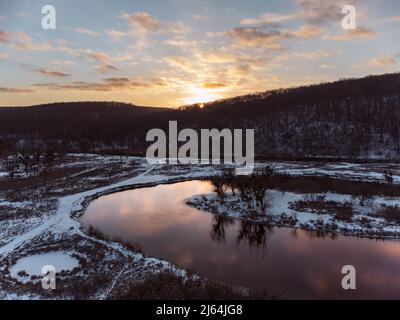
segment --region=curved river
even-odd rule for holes
[[[231,284],[253,288],[266,287],[276,290],[289,290],[302,297],[328,299],[365,298],[369,299],[392,298],[400,298],[400,241],[380,241],[343,236],[331,237],[323,237],[313,232],[284,228],[275,228],[269,229],[262,225],[219,216],[197,210],[186,205],[184,200],[194,195],[212,192],[212,185],[207,181],[190,181],[120,192],[101,197],[90,204],[81,219],[82,223],[93,226],[109,236],[116,237],[141,245],[146,255],[161,258],[209,278],[226,281]],[[344,265],[353,265],[357,270],[356,290],[343,290],[341,286],[342,277],[341,270]]]

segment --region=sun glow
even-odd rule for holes
[[[219,99],[221,96],[216,92],[209,89],[201,88],[191,88],[188,92],[188,96],[185,100],[186,105],[187,104],[199,104],[203,105],[204,103]]]

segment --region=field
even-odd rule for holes
[[[116,239],[107,239],[80,225],[79,218],[90,201],[103,195],[133,188],[194,179],[206,179],[221,173],[227,169],[221,166],[187,166],[149,165],[145,159],[136,157],[104,156],[89,154],[69,154],[47,175],[17,173],[14,178],[10,178],[5,171],[0,171],[0,255],[2,263],[0,267],[0,299],[110,299],[126,295],[135,299],[132,288],[143,290],[143,283],[151,283],[151,287],[157,287],[157,281],[198,281],[194,274],[155,257],[148,257],[141,253],[140,249]],[[399,202],[396,192],[400,179],[396,164],[375,163],[273,162],[261,162],[256,165],[259,170],[268,165],[273,167],[277,174],[291,177],[297,183],[285,185],[286,190],[272,188],[266,192],[266,210],[271,215],[248,215],[249,209],[239,198],[228,193],[222,202],[215,194],[198,196],[187,201],[192,205],[211,212],[282,226],[317,230],[329,233],[340,233],[364,236],[398,238],[400,233],[395,209]],[[55,254],[63,271],[59,274],[56,290],[48,291],[42,289],[40,268],[34,268],[44,264]],[[309,186],[307,179],[334,179],[353,187],[354,191],[341,193],[334,190],[310,190],[301,192],[294,187],[302,182]],[[358,194],[358,186],[374,185],[385,186],[380,194],[364,197]],[[385,171],[391,169],[393,181],[389,184],[385,176]],[[351,203],[351,221],[344,218],[349,210],[347,203]],[[343,214],[335,217],[336,228],[330,228],[332,215]],[[224,297],[233,298],[239,294],[225,291]],[[172,275],[172,280],[162,274]],[[156,280],[151,277],[161,275]]]

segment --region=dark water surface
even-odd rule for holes
[[[194,195],[212,192],[212,185],[207,181],[191,181],[121,192],[101,197],[90,204],[80,221],[86,225],[91,225],[108,235],[141,244],[146,255],[161,258],[185,268],[192,269],[202,276],[225,280],[232,284],[255,288],[262,287],[295,291],[299,295],[312,298],[368,298],[372,299],[389,298],[400,298],[400,241],[380,241],[342,236],[332,237],[319,237],[316,233],[284,228],[275,228],[269,229],[262,225],[219,216],[197,210],[184,204],[184,200]],[[343,265],[354,265],[357,271],[357,289],[345,291],[341,286],[341,270]]]

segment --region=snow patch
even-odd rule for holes
[[[18,260],[17,263],[10,268],[10,273],[11,277],[17,279],[18,281],[26,283],[31,276],[43,276],[42,271],[43,266],[48,265],[53,265],[57,273],[63,271],[70,271],[79,266],[79,261],[75,258],[65,252],[49,252],[47,253],[41,254],[24,257]],[[24,274],[20,273],[24,271]]]

